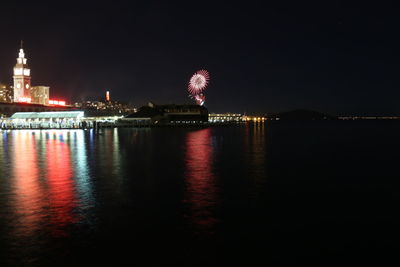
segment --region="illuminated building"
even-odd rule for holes
[[[27,64],[27,60],[21,43],[21,47],[19,51],[19,55],[17,59],[17,63],[14,68],[13,73],[14,73],[13,78],[14,82],[13,91],[13,102],[20,103],[30,103],[35,104],[48,105],[49,99],[49,86],[31,86],[31,80],[30,69]]]
[[[12,88],[10,86],[3,84],[0,83],[0,102],[11,103],[13,98],[11,97],[13,96],[12,92]]]
[[[52,99],[48,100],[48,104],[51,106],[65,106],[66,104],[66,102],[62,100],[50,100]]]
[[[251,121],[258,122],[262,122],[266,120],[266,117],[260,116],[251,116],[238,114],[232,113],[225,113],[219,114],[215,113],[211,113],[209,116],[209,122],[212,123],[231,123],[242,122]]]
[[[46,105],[50,104],[49,103],[49,87],[47,86],[32,86],[31,89],[31,103]]]
[[[19,51],[19,56],[17,59],[17,63],[14,68],[13,72],[14,74],[13,78],[14,82],[14,91],[13,102],[22,102],[31,103],[31,83],[30,70],[27,64],[27,59],[26,59],[21,43],[21,47]]]
[[[267,118],[262,116],[243,116],[243,120],[246,121],[260,122],[264,122]],[[276,118],[276,120],[279,120],[279,118]]]
[[[106,91],[106,102],[109,102],[110,100],[110,95],[109,91]]]
[[[56,112],[18,112],[13,114],[8,121],[9,127],[16,128],[72,128],[79,128],[83,117],[85,112],[79,111],[58,111]]]
[[[220,122],[240,122],[244,120],[244,116],[240,114],[230,113],[224,113],[220,114],[213,113],[209,114],[209,122],[215,123]]]
[[[0,102],[0,117],[9,117],[13,114],[17,112],[35,112],[56,111],[70,111],[77,110],[77,109],[69,106],[55,105],[45,105],[26,103],[4,103]]]

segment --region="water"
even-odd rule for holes
[[[259,262],[265,265],[303,264],[334,265],[345,263],[378,262],[393,260],[398,247],[399,227],[398,211],[399,185],[398,163],[400,147],[400,123],[383,121],[367,122],[286,122],[200,129],[175,128],[105,129],[99,132],[78,130],[21,130],[0,132],[0,266],[83,266],[106,263],[112,266],[122,264],[144,266],[173,264],[182,266],[231,265],[251,266]]]

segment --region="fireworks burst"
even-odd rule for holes
[[[209,82],[210,77],[208,71],[206,70],[199,70],[192,76],[189,82],[188,86],[188,90],[190,94],[190,97],[194,99],[198,105],[204,105],[205,99],[205,97],[203,93],[204,90],[207,86]]]
[[[189,93],[193,95],[196,95],[201,93],[207,86],[210,78],[207,70],[199,70],[192,76],[189,82],[188,89]]]

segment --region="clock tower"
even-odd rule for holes
[[[17,59],[17,63],[13,69],[14,91],[14,102],[26,102],[31,103],[31,93],[30,95],[31,87],[31,83],[30,70],[27,64],[27,60],[24,53],[22,46],[22,41],[21,43],[21,47],[19,51],[19,56]]]

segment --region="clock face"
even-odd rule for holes
[[[26,89],[29,89],[29,84],[27,84],[25,85]]]
[[[16,85],[17,88],[21,88],[21,83],[17,83],[17,87]]]

